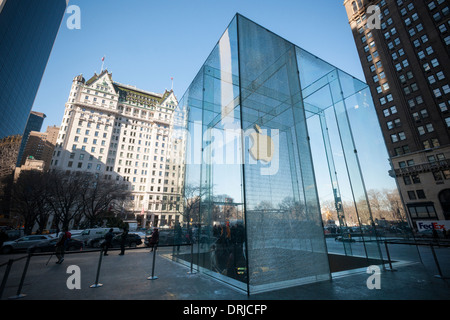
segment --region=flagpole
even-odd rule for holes
[[[102,57],[102,61],[101,74],[103,72],[104,64],[105,57],[106,56]]]

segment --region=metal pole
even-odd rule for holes
[[[155,245],[154,249],[153,250],[153,254],[152,271],[152,275],[146,279],[150,280],[155,280],[159,278],[156,276],[154,276],[155,262],[155,258],[157,246]]]
[[[387,243],[388,242],[384,241],[387,255],[388,260],[390,268],[390,271],[398,271],[395,269],[393,269],[390,256],[388,248]]]
[[[25,264],[24,270],[22,274],[21,280],[17,291],[17,295],[12,297],[9,297],[9,299],[16,299],[21,298],[26,296],[26,295],[21,293],[26,274],[29,264],[32,255],[33,254],[29,253]]]
[[[433,244],[430,244],[430,246],[436,265],[439,273],[440,274],[435,276],[435,277],[443,279],[446,279],[443,275],[441,270],[440,267],[436,254],[434,249]]]
[[[3,278],[0,288],[0,300],[3,294],[4,289],[6,285],[7,280],[13,263],[14,261],[13,259],[9,259],[8,263],[7,264],[6,270],[4,275]]]
[[[97,272],[95,284],[91,285],[90,288],[95,288],[103,286],[103,284],[98,283],[99,276],[101,265],[103,253],[103,247],[100,251],[100,255],[99,260]]]
[[[196,274],[195,270],[194,272],[193,269],[193,242],[191,242],[191,256],[190,271],[189,270],[188,274]]]

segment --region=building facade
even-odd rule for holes
[[[389,154],[392,168],[390,175],[395,178],[412,226],[416,228],[416,222],[423,220],[450,220],[450,112],[450,12],[448,0],[421,0],[417,1],[397,0],[359,1],[347,0],[344,4],[360,58],[366,80],[371,90],[379,121]]]
[[[30,133],[34,131],[40,132],[42,125],[43,122],[46,117],[46,115],[40,112],[32,111],[31,110],[22,138],[22,140],[16,164],[17,167],[20,167],[26,161],[22,158],[26,147]]]
[[[31,157],[37,160],[42,160],[44,163],[44,171],[47,171],[49,168],[59,131],[59,127],[53,126],[48,126],[46,132],[32,131],[29,133],[27,141],[23,154],[21,165],[24,165],[27,159]]]
[[[67,5],[67,0],[51,0],[45,1],[23,0],[1,0],[0,5],[0,110],[2,110],[2,117],[0,121],[0,139],[11,135],[23,135],[30,112],[44,72],[56,37]]]
[[[180,196],[184,169],[177,160],[182,156],[178,151],[182,151],[180,139],[172,139],[173,114],[178,102],[172,90],[160,94],[146,91],[113,81],[112,74],[106,70],[86,81],[81,75],[74,78],[57,139],[49,170],[76,171],[90,172],[114,183],[125,183],[132,193],[131,199],[122,204],[123,210],[134,215],[140,221],[141,226],[154,225],[172,225],[176,222],[182,222]]]

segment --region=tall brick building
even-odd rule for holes
[[[395,177],[412,225],[421,220],[450,220],[450,214],[450,39],[449,2],[442,0],[421,0],[415,1],[395,0],[361,1],[346,0],[344,4],[367,83],[370,87],[380,124],[393,168],[389,175]]]

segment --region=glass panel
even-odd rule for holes
[[[307,130],[305,112],[301,97],[295,49],[293,45],[272,33],[239,15],[239,53],[242,106],[242,124],[244,132],[249,134],[251,139],[245,146],[245,152],[244,180],[248,250],[249,278],[250,292],[256,292],[299,283],[329,279],[330,275],[321,219]],[[255,156],[255,138],[267,139],[266,135],[274,145],[273,156],[266,159]]]

